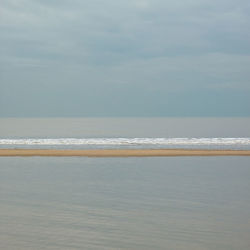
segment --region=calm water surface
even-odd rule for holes
[[[250,249],[250,157],[187,157],[165,158],[55,158],[51,157],[11,158],[0,158],[0,249],[14,250],[19,249],[155,249],[218,249],[223,250]],[[134,118],[108,119],[104,118],[54,119],[10,119],[0,119],[0,139],[9,138],[73,138],[160,137],[170,138],[177,137],[226,137],[250,137],[250,118],[202,118],[148,118],[138,119]]]
[[[250,249],[250,161],[249,157],[197,157],[153,158],[45,158],[36,157],[28,158],[0,158],[0,241],[1,249],[174,249]]]
[[[211,138],[216,137],[250,137],[250,118],[46,118],[22,118],[0,118],[0,138],[58,138],[62,137],[89,138],[96,138],[101,137],[106,138],[111,137],[164,137],[168,138],[179,137],[189,138],[194,137],[207,137]]]

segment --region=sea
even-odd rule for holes
[[[155,249],[228,249],[250,249],[250,156],[233,156],[189,157],[137,157],[127,158],[49,157],[0,157],[0,249]],[[250,149],[250,118],[0,118],[0,148],[59,148],[66,149],[121,148],[147,148],[238,149]]]

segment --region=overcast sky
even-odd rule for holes
[[[0,0],[0,116],[41,116],[45,117],[52,116],[250,116],[250,0],[185,0],[179,1],[159,0],[16,0]]]

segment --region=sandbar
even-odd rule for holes
[[[34,156],[38,156],[71,157],[77,156],[82,157],[156,157],[179,156],[250,156],[250,150],[211,150],[203,149],[205,150],[189,149],[88,149],[80,150],[58,149],[0,149],[0,157],[2,156],[9,157],[14,156],[29,157]]]

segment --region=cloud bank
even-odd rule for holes
[[[185,0],[177,3],[167,0],[100,1],[60,0],[2,0],[0,4],[0,54],[0,116],[7,116],[250,116],[250,32],[250,1],[212,0]]]

